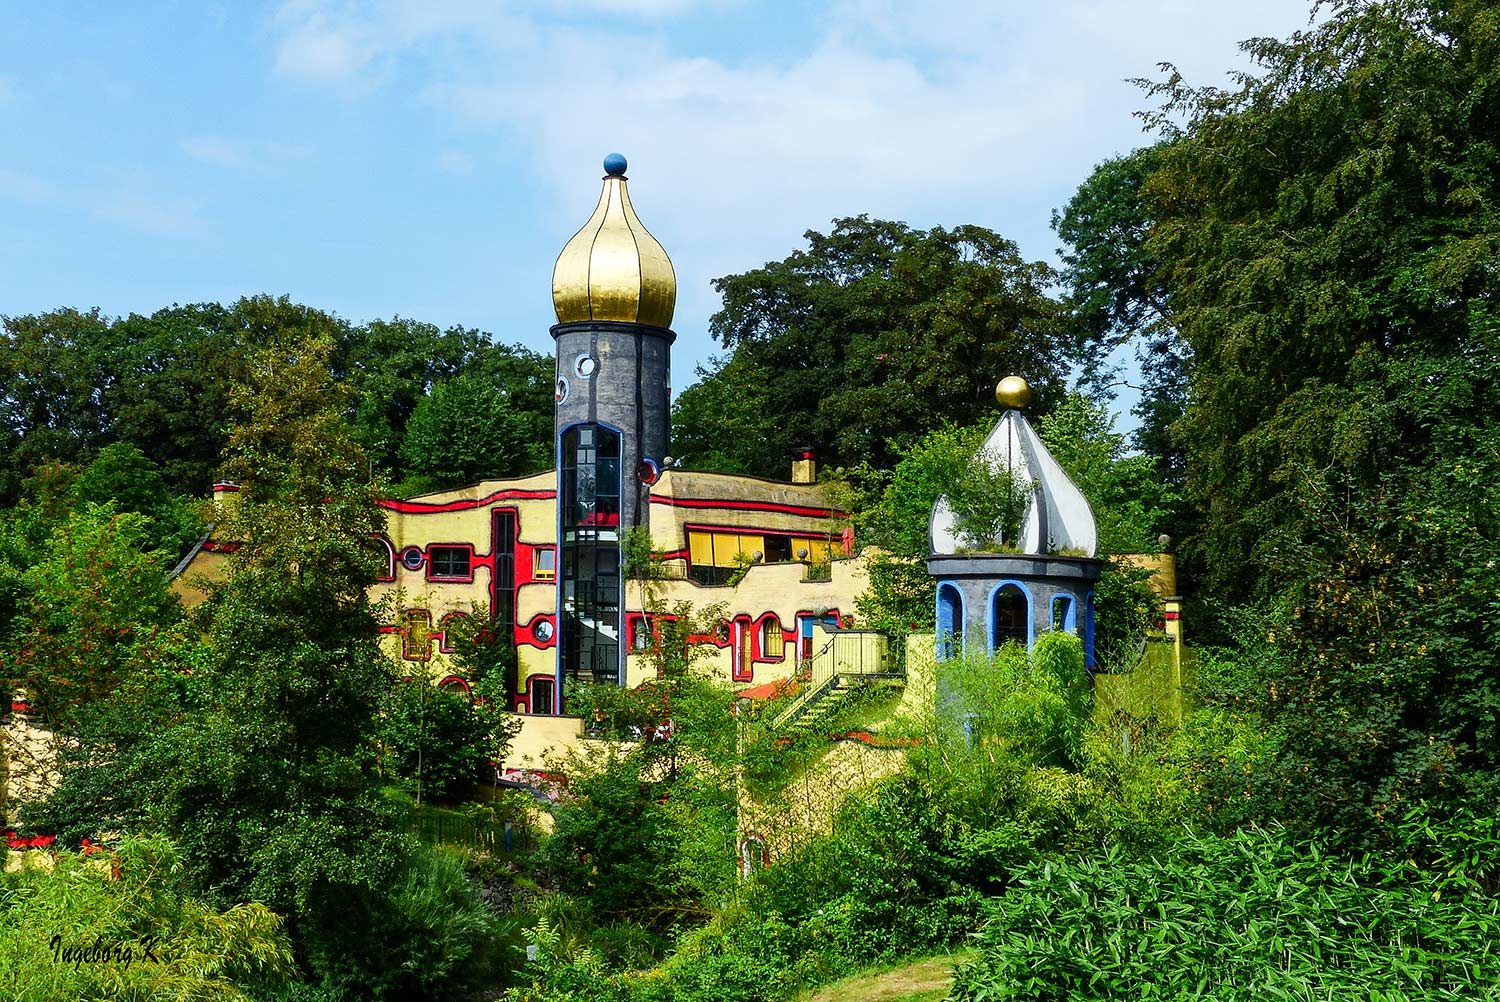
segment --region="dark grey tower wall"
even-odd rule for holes
[[[636,471],[643,459],[652,459],[660,466],[669,449],[670,407],[669,403],[670,349],[676,335],[667,329],[627,323],[592,321],[557,325],[550,330],[556,344],[558,402],[555,413],[555,443],[565,428],[578,423],[596,423],[611,426],[621,432],[621,532],[646,523],[649,510],[649,487],[641,482]],[[586,359],[593,359],[593,370],[588,375]]]

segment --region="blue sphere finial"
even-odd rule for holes
[[[618,153],[610,153],[604,158],[603,165],[607,175],[615,177],[623,177],[625,173],[627,165],[626,157]]]

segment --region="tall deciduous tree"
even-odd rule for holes
[[[1062,210],[1053,212],[1052,227],[1068,246],[1061,251],[1064,266],[1060,277],[1068,293],[1067,303],[1076,324],[1086,380],[1105,383],[1105,357],[1130,344],[1144,380],[1141,399],[1132,409],[1141,422],[1133,436],[1136,445],[1155,460],[1160,475],[1180,487],[1185,471],[1185,455],[1172,439],[1171,428],[1186,404],[1191,351],[1173,326],[1169,287],[1163,282],[1160,260],[1147,243],[1154,220],[1144,190],[1148,178],[1161,164],[1162,146],[1151,146],[1099,164]]]
[[[106,401],[123,374],[113,363],[116,341],[109,321],[96,310],[85,313],[63,308],[44,315],[0,318],[0,446],[5,451],[0,468],[0,496],[13,500],[22,480],[30,471],[48,459],[74,460],[89,455],[108,440],[109,422]]]
[[[1166,102],[1154,120],[1162,125],[1186,115],[1186,128],[1161,150],[1161,164],[1146,186],[1157,225],[1147,246],[1162,261],[1161,280],[1170,287],[1174,322],[1193,351],[1197,372],[1181,430],[1190,454],[1189,491],[1207,512],[1204,537],[1212,583],[1224,594],[1245,595],[1244,582],[1260,579],[1277,587],[1267,559],[1268,530],[1295,516],[1285,471],[1297,465],[1345,470],[1367,484],[1395,466],[1429,463],[1433,436],[1406,420],[1382,382],[1393,366],[1417,358],[1444,359],[1460,374],[1491,349],[1473,323],[1473,309],[1490,314],[1500,287],[1500,216],[1494,208],[1500,191],[1500,90],[1494,8],[1487,3],[1361,2],[1332,3],[1328,22],[1284,41],[1258,38],[1245,46],[1263,67],[1232,92],[1187,88],[1176,74],[1151,89]],[[1456,414],[1457,423],[1481,416]]]
[[[1500,784],[1500,686],[1492,672],[1495,586],[1500,378],[1500,27],[1493,3],[1343,0],[1324,6],[1326,21],[1286,40],[1256,39],[1244,45],[1261,67],[1230,91],[1188,88],[1175,72],[1150,88],[1164,103],[1152,120],[1172,138],[1144,189],[1156,224],[1147,243],[1171,292],[1173,321],[1193,351],[1192,393],[1179,428],[1188,459],[1188,490],[1205,514],[1198,546],[1212,595],[1228,600],[1259,599],[1268,612],[1253,635],[1274,651],[1262,676],[1236,694],[1236,705],[1278,729],[1284,751],[1269,766],[1288,811],[1359,834],[1417,799],[1468,794],[1492,798]]]
[[[439,385],[417,405],[406,428],[400,451],[401,462],[409,477],[401,492],[412,493],[477,482],[482,479],[523,475],[548,466],[544,437],[539,440],[534,412],[515,406],[506,390],[482,372],[467,372]]]
[[[807,232],[808,248],[753,271],[716,280],[725,305],[711,320],[711,332],[734,354],[720,376],[730,382],[721,396],[743,383],[762,399],[767,440],[746,444],[736,463],[764,475],[782,475],[786,456],[799,446],[816,446],[828,463],[849,464],[865,459],[884,470],[925,433],[948,421],[970,423],[990,410],[995,379],[1010,372],[1026,375],[1045,403],[1059,394],[1070,347],[1058,304],[1046,294],[1056,275],[1046,264],[1024,261],[1013,242],[979,226],[924,230],[862,216],[836,221],[831,233]]]
[[[167,307],[148,316],[134,315],[117,320],[114,327],[119,347],[112,364],[121,375],[108,397],[112,441],[134,445],[161,468],[163,478],[174,492],[201,498],[214,480],[233,418],[229,402],[229,386],[244,375],[245,349],[239,315],[242,308],[255,308],[253,300],[243,300],[229,308],[215,303]]]

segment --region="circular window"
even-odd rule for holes
[[[660,468],[654,460],[648,458],[639,462],[637,470],[637,477],[642,484],[649,485],[655,484],[660,476]]]
[[[400,559],[402,564],[406,569],[414,571],[421,569],[424,561],[424,556],[421,549],[415,546],[406,548],[402,551]]]
[[[575,361],[575,371],[581,378],[591,378],[597,368],[598,364],[596,359],[590,355],[586,354],[582,354],[577,357]]]
[[[545,619],[541,619],[532,628],[532,632],[535,639],[539,642],[544,644],[550,641],[554,635],[554,627],[552,621]]]
[[[558,377],[556,384],[556,391],[555,396],[556,402],[560,404],[564,402],[568,399],[569,391],[569,384],[566,377]]]

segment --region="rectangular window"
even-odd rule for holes
[[[534,677],[530,679],[529,688],[528,711],[535,715],[552,715],[554,711],[553,705],[555,688],[554,678],[546,677]]]
[[[539,548],[533,551],[534,562],[533,577],[538,580],[553,580],[556,575],[556,550],[549,548]]]
[[[472,580],[471,559],[471,551],[468,547],[454,546],[434,546],[429,547],[428,553],[430,577],[435,580]]]

